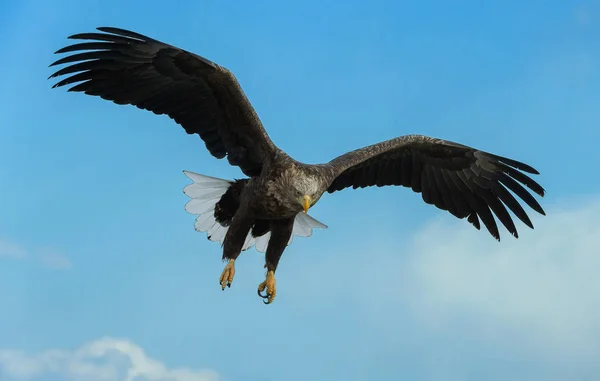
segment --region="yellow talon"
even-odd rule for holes
[[[266,277],[265,281],[261,283],[258,287],[258,295],[264,299],[268,299],[263,303],[268,304],[272,303],[276,295],[276,282],[274,274],[274,271],[268,271]],[[261,293],[266,290],[266,294],[264,295]]]
[[[226,286],[230,287],[234,277],[235,273],[235,269],[234,264],[235,260],[229,260],[229,261],[225,267],[220,277],[220,278],[219,282],[222,288],[222,290],[224,290]]]

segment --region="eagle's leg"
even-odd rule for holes
[[[220,277],[219,281],[222,288],[222,290],[224,290],[226,286],[230,287],[234,277],[235,273],[235,269],[234,265],[235,259],[230,259],[224,269]]]
[[[276,295],[276,282],[274,274],[274,270],[268,270],[265,281],[258,285],[258,295],[265,299],[264,303],[269,304],[273,301]],[[266,295],[261,294],[266,290]]]
[[[223,290],[227,287],[231,286],[235,273],[235,269],[234,265],[236,260],[240,253],[247,236],[253,224],[253,220],[242,216],[238,216],[236,212],[236,218],[233,219],[223,242],[223,259],[228,261],[220,277],[219,282]]]
[[[267,270],[266,279],[258,287],[258,295],[265,299],[264,303],[268,304],[272,303],[276,295],[276,286],[275,273],[280,259],[288,243],[292,233],[294,220],[294,216],[292,218],[284,220],[276,220],[271,222],[271,236],[267,248],[265,257],[266,261],[265,266]],[[266,292],[263,296],[262,292]]]

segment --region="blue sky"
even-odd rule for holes
[[[596,1],[436,1],[250,2],[237,4],[214,1],[146,2],[9,0],[0,3],[0,26],[4,55],[0,68],[4,74],[0,99],[0,380],[125,380],[128,372],[134,380],[400,380],[592,380],[600,375],[600,281],[593,270],[600,265],[600,179],[598,173],[600,129],[600,3]],[[198,138],[187,135],[168,118],[50,87],[52,53],[67,44],[66,36],[99,26],[114,26],[131,29],[203,55],[233,70],[276,144],[304,162],[324,162],[348,150],[403,134],[419,133],[448,139],[530,163],[543,174],[537,178],[549,193],[541,202],[549,216],[534,219],[535,231],[518,224],[522,239],[514,240],[504,231],[501,243],[421,201],[420,196],[399,188],[347,191],[323,197],[311,213],[330,228],[296,240],[285,252],[278,271],[276,303],[265,307],[255,292],[264,275],[262,254],[252,250],[241,254],[233,287],[222,293],[217,281],[223,267],[220,247],[193,230],[194,217],[185,212],[184,169],[222,178],[242,177],[239,171],[211,157]]]

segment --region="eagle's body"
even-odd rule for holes
[[[308,215],[307,210],[316,203],[325,192],[332,193],[350,187],[386,186],[393,185],[407,187],[421,194],[424,201],[461,218],[465,218],[479,230],[481,221],[496,239],[501,239],[494,214],[513,236],[518,237],[517,229],[506,208],[532,229],[532,223],[513,193],[537,212],[545,214],[540,205],[522,185],[543,197],[544,189],[523,172],[538,174],[536,170],[523,163],[453,142],[419,135],[405,135],[348,152],[326,163],[311,165],[293,159],[272,142],[233,74],[228,70],[198,55],[133,32],[115,28],[98,28],[102,33],[87,33],[70,36],[75,39],[92,40],[63,48],[56,53],[89,50],[60,59],[52,65],[74,63],[54,73],[51,77],[74,74],[58,83],[54,87],[81,82],[70,89],[101,97],[119,104],[129,104],[160,114],[167,114],[185,129],[188,134],[199,134],[211,155],[220,159],[226,157],[231,165],[238,166],[248,178],[231,181],[185,172],[193,182],[183,190],[191,199],[185,209],[198,216],[195,226],[197,231],[206,231],[209,239],[223,243],[223,258],[229,261],[219,280],[223,289],[233,281],[234,262],[241,252],[254,245],[260,251],[266,251],[267,278],[259,287],[259,294],[266,289],[269,303],[275,296],[275,272],[281,255],[294,236],[309,236],[314,228],[327,227]]]

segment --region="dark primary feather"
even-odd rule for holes
[[[52,87],[58,87],[79,83],[69,89],[100,97],[118,104],[130,104],[160,114],[166,114],[183,127],[187,133],[199,135],[212,155],[218,158],[227,157],[230,164],[239,166],[247,176],[256,176],[260,174],[265,157],[271,154],[275,147],[263,127],[257,115],[233,74],[228,70],[200,56],[131,31],[115,28],[104,27],[97,30],[105,33],[85,33],[73,35],[70,39],[93,41],[73,44],[57,51],[56,53],[74,53],[55,62],[50,65],[70,64],[51,75],[50,78],[68,75]]]
[[[518,232],[506,206],[524,223],[531,228],[534,228],[527,214],[511,192],[520,198],[535,211],[541,214],[546,214],[537,201],[523,186],[524,185],[538,195],[544,196],[544,189],[536,182],[524,173],[539,174],[535,169],[523,163],[452,142],[419,135],[408,135],[352,151],[340,156],[329,163],[337,176],[328,189],[329,194],[349,187],[356,188],[393,185],[408,187],[421,194],[424,201],[450,213],[459,218],[465,218],[480,230],[480,218],[492,236],[499,240],[500,236],[494,214],[511,234],[518,238]]]

